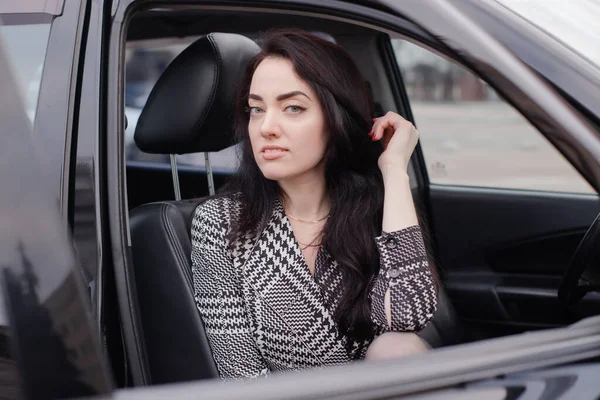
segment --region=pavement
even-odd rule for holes
[[[578,193],[596,193],[573,166],[557,151],[549,141],[515,110],[502,101],[488,101],[490,102],[422,103],[410,103],[412,108],[430,178],[431,183],[567,192]]]

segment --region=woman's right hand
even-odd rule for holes
[[[381,171],[384,175],[392,168],[396,170],[402,167],[402,171],[407,172],[408,164],[411,156],[419,140],[419,133],[413,124],[394,112],[389,112],[382,117],[374,119],[374,125],[369,133],[373,141],[383,140],[384,151],[381,155],[378,161],[378,165]]]

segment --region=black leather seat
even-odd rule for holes
[[[194,300],[191,270],[191,220],[195,209],[202,199],[184,201],[167,201],[143,205],[130,211],[130,226],[135,282],[149,369],[150,383],[157,384],[219,377]],[[226,124],[232,120],[234,94],[249,60],[261,50],[252,40],[240,35],[213,33],[194,42],[169,65],[154,87],[139,118],[134,137],[137,146],[144,152],[158,154],[182,154],[221,150],[233,144],[232,128]]]
[[[425,340],[434,348],[453,345],[461,343],[463,339],[463,333],[462,328],[458,321],[456,314],[451,302],[442,286],[440,286],[438,297],[438,307],[430,324],[427,325],[418,335]]]
[[[194,209],[203,199],[168,201],[141,205],[130,212],[130,223],[135,281],[150,372],[150,382],[154,384],[211,378],[218,376],[201,320],[195,306],[191,270],[191,221]],[[172,62],[156,84],[139,119],[134,138],[139,148],[145,152],[164,154],[179,154],[221,150],[232,144],[231,127],[224,123],[231,120],[232,106],[235,89],[248,62],[259,50],[255,43],[243,36],[228,34],[211,34],[193,43]],[[433,347],[456,343],[458,333],[456,319],[450,303],[442,289],[440,296],[440,305],[433,321],[421,334]]]

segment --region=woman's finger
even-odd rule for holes
[[[387,149],[388,145],[393,137],[395,132],[393,128],[391,127],[387,127],[383,132],[382,142],[384,150]]]
[[[382,118],[378,120],[376,129],[374,131],[374,135],[373,133],[374,140],[379,140],[383,137],[384,133],[387,128],[394,128],[394,126],[393,122],[390,118],[384,117],[382,117]]]
[[[372,140],[375,141],[379,140],[380,138],[380,128],[382,123],[383,117],[380,117],[379,119],[378,117],[373,126],[373,131]]]
[[[377,133],[379,125],[379,119],[373,119],[374,121],[374,123],[371,130],[371,135],[372,141],[374,141],[378,140],[377,137]]]
[[[374,137],[374,133],[376,126],[378,118],[372,118],[372,120],[373,122],[371,127],[369,133],[368,133],[370,137],[374,140],[373,137]]]

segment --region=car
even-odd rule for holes
[[[597,252],[600,230],[600,58],[596,45],[600,4],[584,0],[563,7],[561,2],[494,0],[349,1],[281,0],[31,0],[0,3],[0,184],[0,393],[3,398],[81,398],[100,395],[117,399],[188,398],[252,399],[509,398],[597,398],[600,394],[600,283]],[[190,214],[236,171],[236,151],[226,119],[219,129],[199,127],[206,140],[196,140],[190,127],[177,130],[172,123],[183,112],[225,112],[230,100],[224,92],[217,92],[218,106],[207,107],[200,89],[210,76],[206,69],[194,70],[185,89],[173,84],[172,60],[216,31],[255,40],[267,29],[292,26],[314,32],[343,46],[356,61],[372,91],[374,116],[393,109],[415,124],[422,134],[408,171],[433,261],[441,276],[440,307],[422,334],[435,350],[413,357],[277,374],[248,382],[220,382],[194,301],[190,279]],[[141,68],[147,66],[154,74],[127,76],[128,49],[143,49]],[[214,67],[210,51],[198,59]],[[233,85],[224,71],[217,85]],[[142,117],[152,122],[140,128]]]

